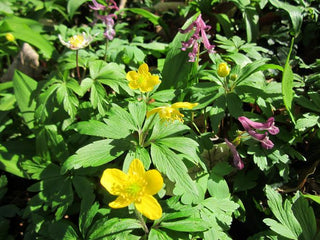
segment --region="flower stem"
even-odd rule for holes
[[[106,39],[105,52],[104,57],[104,61],[108,60],[107,59],[107,54],[108,44],[109,40],[107,39]]]
[[[144,231],[146,235],[149,234],[149,230],[145,222],[144,218],[143,218],[141,213],[135,208],[134,207],[135,213],[136,215],[141,224]]]
[[[81,82],[81,78],[79,66],[78,61],[78,50],[76,50],[76,66],[77,74],[79,82]]]
[[[149,122],[148,121],[148,125],[145,126],[147,127],[143,127],[144,131],[140,130],[142,131],[139,131],[139,146],[143,147],[145,142],[145,140],[148,134],[149,130],[150,127],[155,118],[156,114],[153,114]]]

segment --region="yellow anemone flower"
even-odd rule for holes
[[[170,121],[179,120],[177,121],[183,122],[182,116],[183,117],[185,116],[179,112],[178,108],[184,108],[191,109],[199,104],[197,103],[181,102],[177,102],[173,104],[168,106],[164,106],[158,107],[153,109],[147,113],[147,117],[148,117],[156,113],[158,113],[161,120],[165,120]]]
[[[86,47],[92,42],[93,38],[91,36],[87,36],[84,32],[81,34],[76,35],[72,36],[66,43],[62,38],[61,35],[58,35],[60,42],[67,47],[73,50],[76,50],[81,49]]]
[[[148,218],[152,220],[159,219],[162,215],[162,209],[160,205],[156,199],[151,195],[153,195],[160,191],[163,185],[163,179],[160,173],[156,169],[145,171],[144,167],[142,163],[139,159],[135,159],[130,163],[128,174],[125,173],[118,169],[107,169],[104,171],[100,181],[102,185],[110,194],[118,196],[115,201],[109,203],[110,208],[121,208],[129,206],[132,203],[134,203],[136,209]]]
[[[217,72],[220,77],[225,77],[229,75],[230,71],[230,69],[228,65],[226,64],[228,63],[222,62],[224,63],[220,63],[218,66]]]
[[[129,87],[134,90],[138,89],[142,92],[149,92],[153,90],[155,86],[161,83],[160,79],[159,81],[159,76],[153,75],[149,72],[149,68],[147,64],[143,63],[138,69],[138,71],[130,71],[126,74],[126,78],[129,82]]]

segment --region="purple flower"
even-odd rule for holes
[[[114,19],[117,19],[117,15],[113,14],[115,13],[110,13],[106,15],[100,15],[96,12],[95,13],[96,19],[97,19],[101,20],[106,26],[105,33],[104,31],[104,35],[108,40],[112,40],[114,37],[116,33],[114,29],[114,23],[115,25]],[[117,11],[119,9],[115,1],[113,0],[106,0],[107,6],[97,3],[97,1],[96,0],[92,0],[94,6],[88,6],[92,9],[96,11],[102,10],[111,10],[113,9]],[[93,24],[94,24],[98,21],[96,20],[95,20]]]
[[[227,145],[231,151],[231,152],[233,156],[233,162],[234,166],[240,170],[244,168],[244,164],[240,157],[239,153],[237,151],[235,146],[229,141],[226,138],[224,139]]]
[[[92,0],[93,6],[89,5],[90,8],[97,11],[100,10],[105,10],[106,8],[107,7],[103,5],[98,3],[97,2],[96,0]]]
[[[207,49],[209,53],[213,53],[214,52],[214,48],[215,46],[210,44],[206,34],[206,31],[210,30],[211,26],[205,24],[205,23],[202,18],[201,14],[200,14],[197,19],[188,26],[185,30],[181,29],[179,31],[184,34],[189,32],[195,28],[195,32],[194,33],[188,41],[186,41],[182,42],[182,46],[181,50],[184,51],[188,48],[192,47],[192,51],[189,54],[189,62],[194,62],[196,58],[198,51],[199,46],[197,41],[202,39],[205,48]]]
[[[113,18],[114,16],[116,19],[116,15],[112,14],[108,14],[110,15],[102,16],[97,16],[106,26],[106,31],[105,29],[104,35],[108,40],[112,40],[114,37],[116,33],[113,27],[114,27],[114,23],[115,25]]]
[[[272,149],[274,145],[272,141],[270,140],[268,136],[268,132],[273,135],[275,135],[279,133],[279,128],[275,126],[274,118],[270,117],[265,123],[255,122],[243,116],[238,118],[238,119],[248,134],[256,140],[261,142],[262,147],[266,149]],[[267,130],[267,132],[261,133],[256,132],[256,130]]]
[[[108,8],[111,9],[115,9],[117,12],[119,9],[115,1],[113,0],[106,0],[107,5],[108,3]]]
[[[270,134],[275,135],[279,133],[279,128],[275,126],[274,117],[270,117],[265,123],[255,122],[243,116],[241,117],[238,118],[238,119],[246,130],[253,128],[259,130],[267,130]]]

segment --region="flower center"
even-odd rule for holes
[[[77,48],[82,46],[84,42],[84,38],[83,35],[78,35],[71,37],[69,40],[70,44],[75,47],[77,47]]]
[[[131,200],[132,201],[140,201],[141,197],[144,195],[146,184],[145,180],[137,176],[132,176],[132,178],[130,182],[127,185],[124,190],[124,197]]]
[[[179,120],[180,122],[184,122],[183,121],[182,117],[185,116],[179,112],[180,111],[172,107],[164,107],[159,113],[159,115],[161,119],[165,119],[170,121]]]

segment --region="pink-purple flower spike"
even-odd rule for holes
[[[106,8],[107,7],[103,5],[98,3],[96,0],[92,0],[93,6],[91,5],[89,5],[90,8],[97,11],[100,10],[105,10]]]
[[[116,33],[114,29],[114,19],[117,19],[117,15],[113,14],[103,15],[101,15],[97,12],[95,12],[95,14],[96,18],[100,20],[106,25],[106,29],[104,33],[104,35],[108,40],[112,40],[114,37]],[[89,5],[90,8],[96,11],[103,10],[119,10],[119,9],[115,1],[113,0],[107,0],[105,1],[107,5],[107,6],[100,4],[95,0],[92,0],[93,6]]]
[[[204,46],[208,51],[209,53],[213,53],[215,45],[211,45],[206,34],[206,31],[210,30],[212,26],[206,25],[206,24],[203,20],[201,14],[200,14],[195,21],[190,24],[185,30],[181,29],[180,28],[180,33],[187,33],[194,29],[195,29],[195,31],[188,41],[186,41],[182,42],[182,46],[181,50],[186,52],[187,48],[192,48],[192,51],[188,54],[189,58],[189,62],[194,62],[196,58],[198,51],[199,44],[198,42],[199,38],[203,42]]]
[[[260,141],[263,148],[268,149],[272,149],[274,145],[272,141],[268,138],[268,131],[270,134],[275,135],[279,133],[279,128],[275,126],[274,118],[270,117],[265,123],[255,122],[243,116],[242,116],[238,118],[238,119],[242,125],[249,135],[253,137],[255,140]],[[261,131],[266,130],[267,132],[261,133],[256,132],[256,130],[257,130]]]
[[[231,152],[233,156],[233,162],[234,166],[240,170],[244,168],[244,164],[240,157],[239,153],[237,151],[235,146],[229,141],[226,138],[224,139]]]

